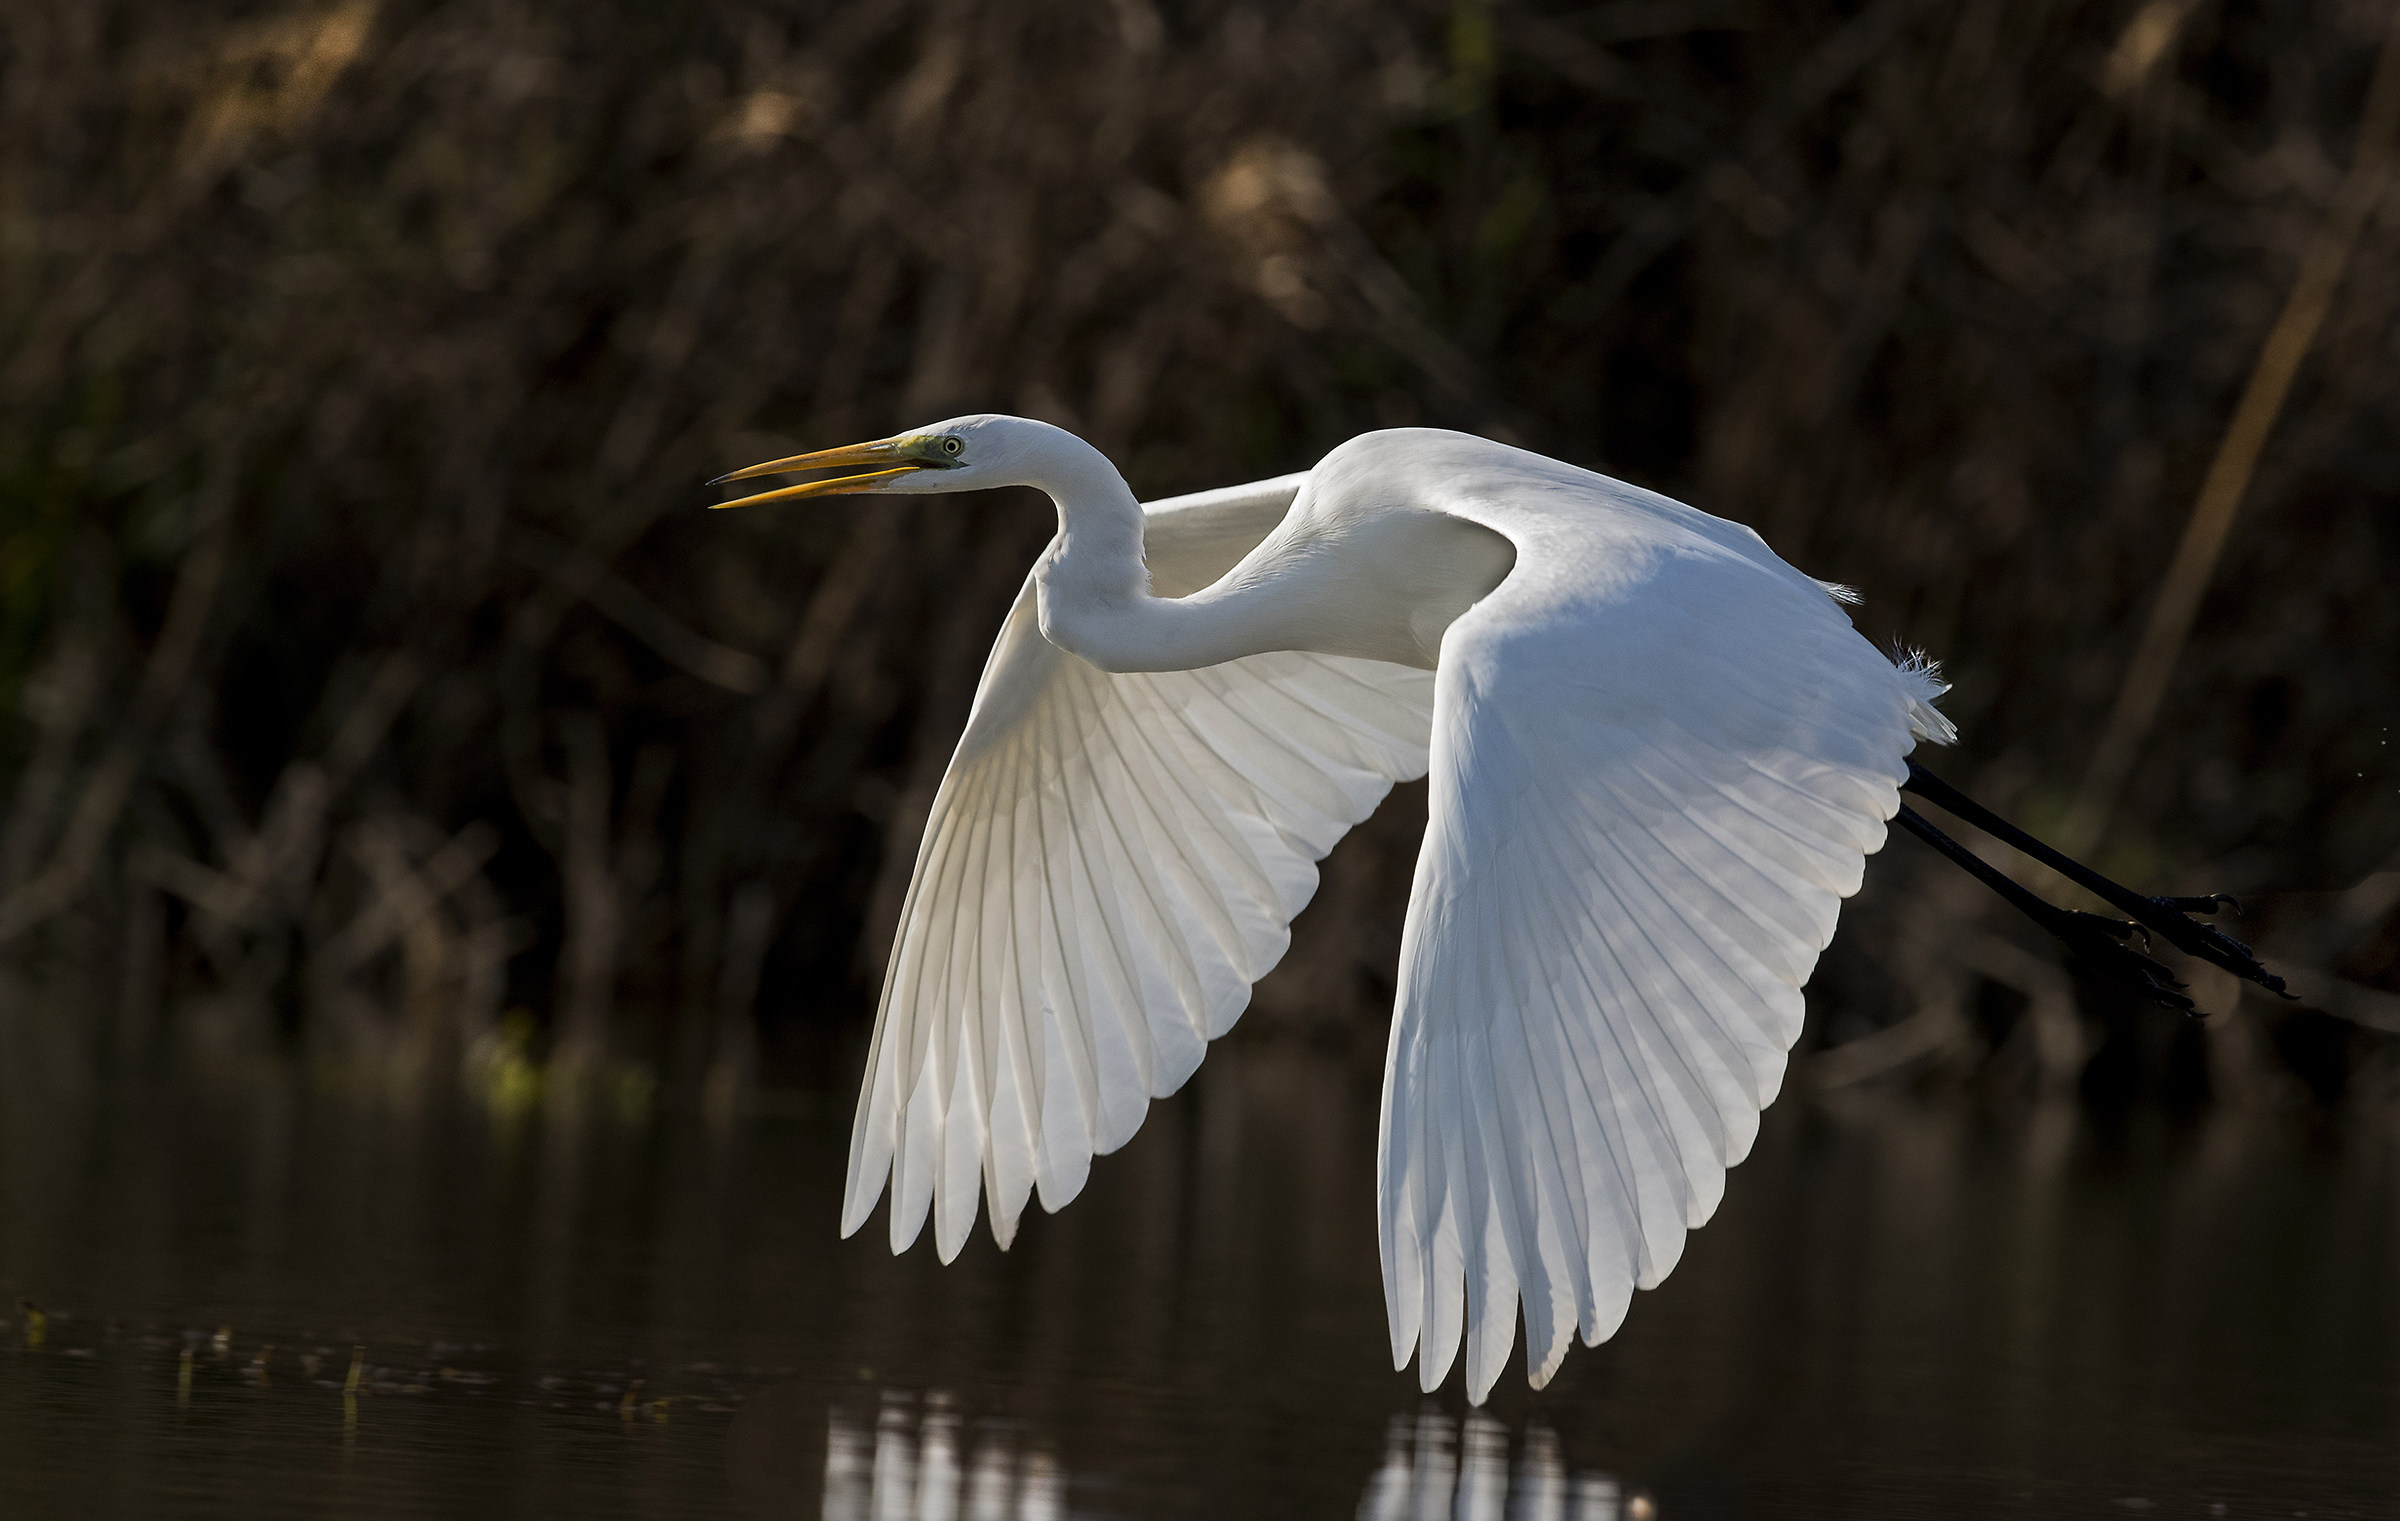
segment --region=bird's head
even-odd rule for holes
[[[768,461],[721,476],[710,485],[782,473],[822,470],[854,471],[715,504],[720,507],[739,507],[774,501],[847,494],[929,494],[971,490],[1024,483],[1037,455],[1069,436],[1050,425],[1023,418],[976,413],[879,440]]]

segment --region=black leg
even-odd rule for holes
[[[2157,1004],[2189,1014],[2197,1012],[2168,967],[2127,944],[2138,925],[2049,905],[1930,824],[1913,809],[1903,804],[1895,820],[1993,890],[2100,973],[2135,990]]]
[[[2177,985],[2162,964],[2121,944],[2137,930],[2159,935],[2177,948],[2289,999],[2283,979],[2267,970],[2246,945],[2214,927],[2191,919],[2189,913],[2213,913],[2236,901],[2222,893],[2193,898],[2142,895],[2125,888],[2018,829],[1912,762],[1904,787],[2053,869],[2131,917],[2131,924],[2051,907],[1938,831],[1907,807],[1901,809],[1900,822],[1988,885],[2096,967],[2164,1005],[2190,1011],[2191,1001],[2170,990]]]

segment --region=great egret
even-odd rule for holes
[[[724,476],[864,468],[723,504],[1032,485],[1055,501],[1060,524],[1001,629],[921,844],[887,974],[852,1141],[841,1231],[855,1233],[891,1180],[890,1243],[905,1250],[932,1213],[940,1258],[953,1259],[988,1194],[993,1236],[1006,1248],[1031,1191],[1056,1211],[1236,1020],[1316,885],[1315,863],[1399,781],[1430,774],[1429,820],[1406,918],[1380,1125],[1378,1227],[1394,1361],[1436,1389],[1465,1339],[1467,1396],[1480,1404],[1505,1364],[1521,1302],[1531,1384],[1549,1380],[1577,1329],[1593,1345],[1619,1327],[1633,1290],[1663,1279],[1749,1149],[1802,1023],[1802,986],[1895,814],[1948,844],[1899,802],[1915,741],[1954,739],[1930,661],[1885,658],[1852,628],[1834,588],[1791,569],[1749,529],[1604,476],[1480,438],[1421,428],[1367,434],[1336,449],[1308,473],[1142,506],[1104,455],[1063,429],[1021,418],[975,414],[871,443],[776,460]],[[2157,993],[2165,971],[2074,916],[2025,898],[2048,927]],[[2214,935],[2156,899],[2129,912]]]

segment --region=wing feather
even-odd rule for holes
[[[1590,1344],[1614,1334],[1635,1289],[1657,1285],[1722,1199],[1728,1169],[1747,1156],[1801,1026],[1803,985],[1894,811],[1923,691],[1860,638],[1833,604],[1757,558],[1699,551],[1621,552],[1604,565],[1559,568],[1575,545],[1519,538],[1520,574],[1457,621],[1445,637],[1435,710],[1430,818],[1405,934],[1382,1122],[1379,1209],[1395,1365],[1415,1355],[1424,1388],[1436,1388],[1463,1352],[1469,1398],[1480,1403],[1498,1376],[1523,1322],[1531,1382],[1545,1384],[1577,1332]]]
[[[1369,661],[1280,652],[1189,672],[1108,675],[1042,639],[1030,580],[996,639],[968,726],[931,809],[890,963],[854,1131],[842,1229],[854,1233],[890,1184],[893,1250],[910,1245],[930,1214],[943,1260],[959,1252],[984,1202],[996,1241],[1009,1245],[1029,1196],[1056,1210],[1080,1192],[1093,1159],[1134,1135],[1151,1100],[1178,1089],[1247,1004],[1251,987],[1288,948],[1290,921],[1315,891],[1317,860],[1398,781],[1424,775],[1431,729],[1432,673]],[[1196,590],[1237,561],[1284,515],[1300,477],[1151,506],[1145,547],[1161,591]]]

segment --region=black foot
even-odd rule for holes
[[[2267,970],[2248,946],[2215,927],[2187,917],[2190,913],[2212,914],[2228,904],[2238,910],[2238,904],[2230,895],[2214,894],[2199,898],[2155,897],[2143,898],[2120,889],[2123,896],[2101,895],[2133,916],[2142,925],[2187,954],[2202,959],[2287,999],[2292,999],[2283,978]]]
[[[2204,1017],[2165,964],[2132,948],[2130,939],[2143,931],[2139,924],[2076,911],[2051,909],[2058,922],[2046,923],[2037,915],[2036,920],[2092,971],[2135,992],[2156,1005],[2196,1017]]]
[[[1895,820],[1988,886],[2063,945],[2095,974],[2125,987],[2159,1006],[2197,1017],[2199,1012],[2167,966],[2131,947],[2133,936],[2147,933],[2141,924],[2052,906],[1997,870],[1904,805]]]
[[[2024,833],[1911,762],[1904,790],[1917,792],[1951,813],[2053,868],[2181,951],[2259,985],[2281,997],[2291,1000],[2284,979],[2265,968],[2248,946],[2215,927],[2189,918],[2189,913],[2212,914],[2229,905],[2238,911],[2238,902],[2228,894],[2211,894],[2199,897],[2147,896],[2135,893]]]

